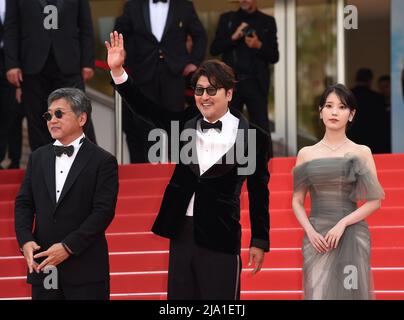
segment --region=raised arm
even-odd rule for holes
[[[140,89],[136,86],[132,79],[126,72],[123,67],[125,59],[124,38],[122,34],[118,34],[116,30],[112,33],[110,33],[110,42],[104,41],[108,52],[107,62],[111,70],[115,88],[126,101],[129,106],[131,111],[141,116],[147,120],[151,120],[152,116],[154,121],[157,117],[168,129],[170,125],[170,121],[174,120],[182,122],[189,119],[197,114],[197,108],[188,108],[183,111],[175,112],[171,112],[157,105],[142,93]]]
[[[125,59],[124,37],[120,32],[115,31],[110,34],[110,42],[106,41],[105,42],[108,54],[107,58],[107,62],[110,68],[114,87],[128,104],[131,111],[141,116],[149,121],[152,113],[159,115],[162,111],[156,111],[159,109],[154,102],[147,98],[138,88],[134,83],[131,77],[126,72],[123,67]]]

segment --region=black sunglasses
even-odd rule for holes
[[[54,115],[57,119],[61,119],[65,113],[70,112],[74,112],[70,110],[66,111],[63,111],[59,109],[57,109],[57,111],[56,109],[53,115],[52,115],[53,114],[49,112],[45,112],[42,116],[46,121],[52,121],[50,120],[54,117],[52,116]]]
[[[220,86],[219,88],[213,87],[208,87],[206,88],[197,86],[197,87],[194,88],[194,94],[197,96],[201,96],[203,95],[205,90],[209,96],[215,96],[217,94],[217,90],[221,88]]]

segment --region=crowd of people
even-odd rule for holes
[[[164,193],[162,203],[152,228],[155,234],[170,239],[167,292],[169,299],[240,299],[241,249],[240,199],[243,182],[247,182],[251,231],[249,250],[249,265],[253,265],[253,274],[259,273],[269,248],[269,180],[268,161],[273,155],[267,108],[270,77],[269,66],[279,60],[276,23],[274,18],[260,11],[256,0],[240,0],[239,10],[221,14],[210,52],[223,60],[204,60],[207,49],[207,35],[192,3],[186,0],[132,0],[127,2],[106,45],[113,86],[124,98],[125,127],[132,162],[147,162],[147,132],[156,128],[170,131],[172,121],[178,121],[181,131],[194,130],[190,162],[180,159]],[[97,145],[91,117],[91,103],[84,93],[84,83],[94,75],[94,37],[88,0],[57,1],[53,0],[0,0],[1,24],[1,92],[2,131],[0,156],[4,157],[13,123],[22,118],[12,115],[21,101],[27,117],[31,154],[23,182],[15,202],[15,229],[18,242],[28,266],[28,281],[32,286],[32,299],[108,299],[110,291],[108,249],[105,233],[114,216],[118,191],[118,166],[115,158]],[[303,245],[304,294],[307,299],[371,299],[371,278],[369,272],[370,234],[363,220],[379,208],[384,191],[378,182],[371,149],[363,145],[375,142],[369,133],[353,132],[353,140],[348,139],[346,129],[368,125],[368,114],[383,115],[387,120],[388,100],[370,90],[372,75],[368,70],[359,70],[357,78],[358,84],[352,92],[342,85],[333,85],[326,89],[317,107],[326,133],[317,144],[300,150],[294,172],[293,209],[306,234]],[[342,277],[346,265],[354,266],[359,273],[358,290],[346,287]],[[58,267],[59,287],[51,290],[43,286],[46,267]],[[43,11],[47,5],[58,9],[58,28],[45,27]],[[308,219],[303,200],[309,190],[312,198],[312,212]],[[255,163],[251,172],[245,170],[244,153]],[[194,100],[187,103],[185,93],[187,86],[192,86]],[[382,108],[369,111],[369,100]],[[241,113],[244,104],[248,110],[248,119]],[[356,204],[358,199],[367,201],[359,209]],[[379,80],[386,93],[386,79]]]

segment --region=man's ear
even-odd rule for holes
[[[82,127],[87,123],[88,117],[87,113],[85,112],[84,112],[80,114],[79,117],[79,125]]]
[[[230,103],[231,99],[232,101],[233,93],[233,89],[228,89],[226,93],[226,97]]]

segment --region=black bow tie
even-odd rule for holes
[[[69,157],[73,155],[74,151],[74,147],[73,145],[67,146],[59,146],[55,145],[54,148],[55,155],[58,157],[63,156],[61,155],[65,154]]]
[[[167,3],[168,0],[153,0],[153,3],[159,3],[157,2]]]
[[[222,129],[222,122],[219,120],[214,123],[211,123],[204,120],[202,120],[201,123],[201,127],[202,131],[204,131],[210,129],[217,129],[220,133]]]

